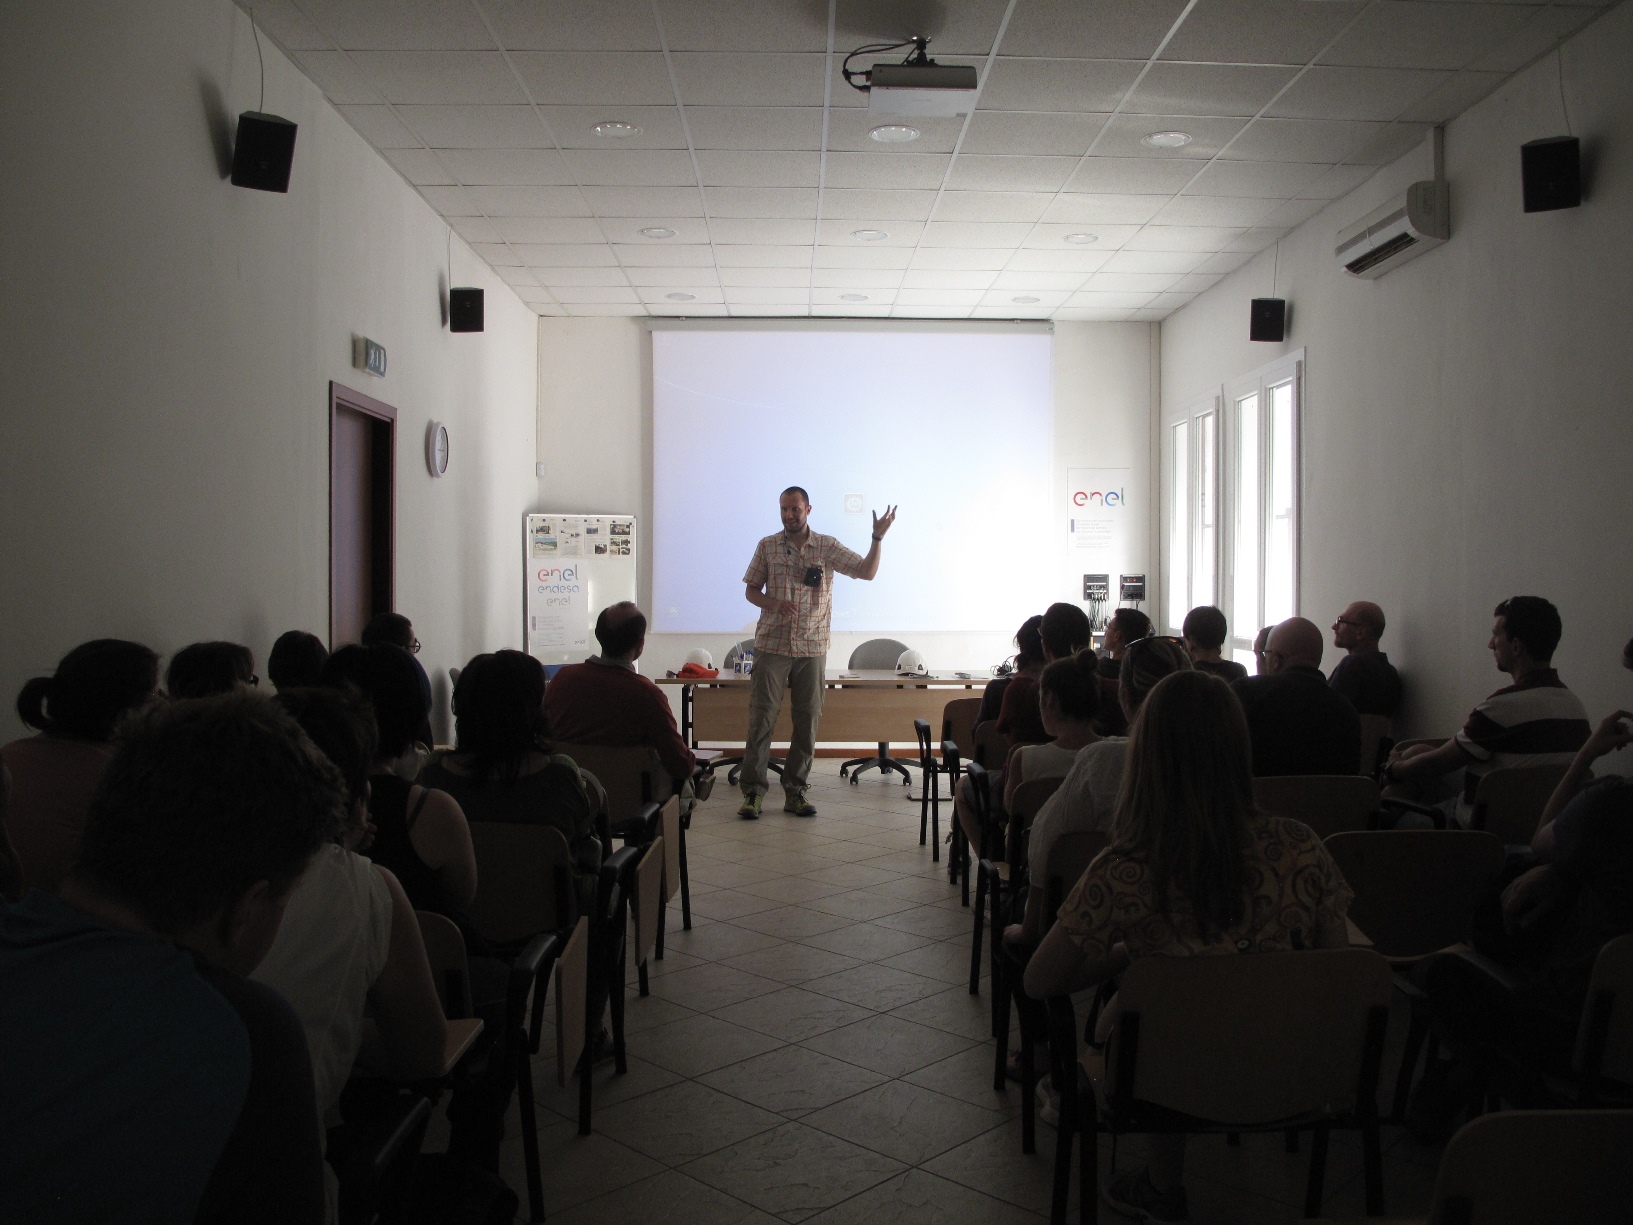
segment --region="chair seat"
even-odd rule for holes
[[[1130,1116],[1118,1119],[1119,1130],[1137,1132],[1144,1130],[1170,1130],[1192,1132],[1278,1131],[1311,1126],[1341,1117],[1340,1115],[1317,1111],[1267,1122],[1245,1123],[1221,1122],[1190,1115],[1155,1104],[1135,1100]],[[1106,1088],[1105,1056],[1102,1051],[1086,1047],[1078,1058],[1083,1080],[1079,1084],[1092,1090],[1098,1116],[1102,1119],[1114,1118]]]

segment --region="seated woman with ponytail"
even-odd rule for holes
[[[1096,654],[1091,650],[1083,650],[1072,656],[1056,660],[1045,667],[1038,681],[1039,706],[1042,726],[1051,739],[1044,743],[1017,745],[1011,752],[1004,774],[1003,808],[1011,812],[1015,794],[1021,783],[1063,777],[1069,772],[1080,750],[1100,739],[1092,727],[1100,701]]]
[[[123,640],[103,639],[85,643],[65,655],[52,676],[29,679],[20,691],[15,708],[23,723],[41,733],[0,747],[0,758],[12,777],[12,790],[5,822],[21,868],[22,887],[55,891],[75,858],[90,801],[111,756],[115,727],[126,713],[152,699],[158,680],[158,655],[147,647]]]

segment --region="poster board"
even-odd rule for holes
[[[1068,573],[1081,576],[1085,587],[1080,596],[1086,604],[1096,631],[1103,627],[1105,618],[1120,602],[1120,579],[1132,564],[1128,491],[1132,470],[1127,468],[1070,468],[1068,474],[1066,515],[1068,531]],[[1098,589],[1091,595],[1089,585],[1090,576],[1105,576],[1104,594]]]
[[[526,516],[524,548],[526,650],[545,664],[578,663],[597,650],[592,628],[601,610],[614,603],[637,598],[639,524],[634,515],[530,514]]]

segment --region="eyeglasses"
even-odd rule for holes
[[[414,654],[418,654],[421,650],[421,644],[417,637],[409,644],[408,650]]]
[[[259,675],[252,674],[248,680],[248,684],[253,687],[258,687],[260,680]]]
[[[1354,627],[1361,627],[1365,624],[1357,620],[1345,618],[1341,616],[1335,619],[1335,624],[1344,625]]]

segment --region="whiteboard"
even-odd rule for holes
[[[638,525],[634,515],[545,514],[526,515],[524,550],[526,641],[528,653],[547,664],[580,662],[599,649],[592,635],[598,613],[611,604],[637,599]]]

